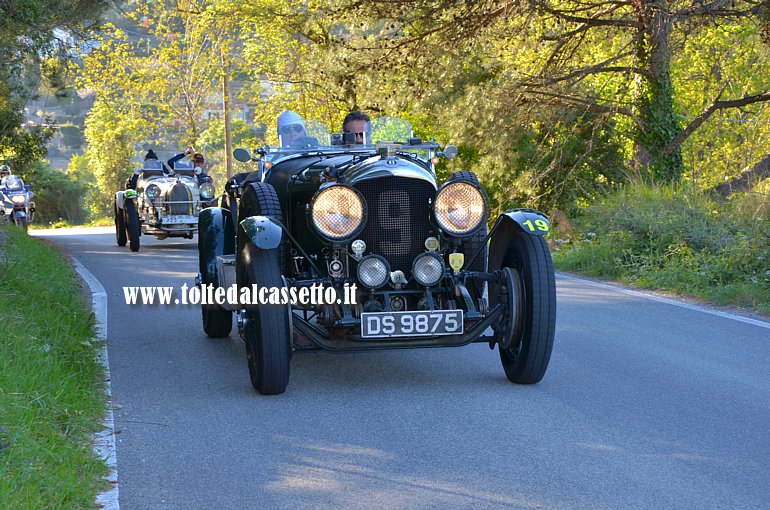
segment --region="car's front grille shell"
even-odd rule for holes
[[[167,204],[167,213],[173,215],[188,215],[192,214],[192,196],[188,187],[184,184],[178,181],[167,193],[167,201],[173,203]]]
[[[426,238],[435,235],[430,222],[430,204],[435,195],[435,188],[431,183],[420,179],[393,176],[367,180],[356,183],[354,187],[360,191],[366,200],[368,208],[368,218],[365,228],[359,237],[367,243],[367,252],[385,257],[391,267],[391,271],[402,270],[409,277],[414,258],[425,250],[424,244]]]

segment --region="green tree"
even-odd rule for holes
[[[112,214],[112,205],[115,193],[124,188],[125,181],[131,174],[135,165],[131,162],[138,148],[138,141],[146,138],[151,129],[139,111],[122,108],[118,105],[99,99],[95,103],[86,121],[85,135],[88,143],[85,153],[97,188],[100,192],[99,198],[92,206],[92,212],[97,216],[107,216]]]
[[[100,15],[109,3],[104,0],[10,0],[0,3],[0,107],[0,160],[14,164],[16,171],[22,171],[45,154],[45,143],[52,133],[49,125],[28,129],[23,126],[24,120],[23,108],[27,99],[35,94],[42,79],[53,89],[60,89],[63,64],[70,55],[70,49],[77,39],[92,30]]]
[[[764,86],[730,98],[718,93],[710,98],[707,108],[685,125],[676,109],[672,62],[685,40],[719,24],[747,26],[757,21],[759,2],[750,0],[701,2],[691,1],[644,0],[640,2],[565,0],[532,0],[524,2],[422,0],[357,2],[314,2],[315,9],[307,12],[301,29],[296,29],[319,47],[325,44],[323,34],[330,42],[331,54],[342,54],[340,71],[348,73],[347,83],[350,94],[373,77],[398,84],[414,84],[410,97],[419,100],[427,87],[443,89],[468,84],[463,75],[489,73],[489,92],[503,94],[508,100],[502,107],[535,105],[541,108],[568,107],[576,111],[623,116],[618,126],[627,126],[628,152],[640,174],[656,180],[678,180],[684,172],[680,145],[714,113],[730,108],[743,107],[770,99],[770,93]]]

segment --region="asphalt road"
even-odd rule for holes
[[[284,396],[261,397],[250,386],[243,345],[234,332],[230,339],[211,340],[203,332],[198,307],[127,306],[122,286],[192,284],[197,268],[196,241],[144,239],[139,254],[116,246],[112,229],[37,232],[66,248],[100,280],[109,295],[108,346],[115,411],[121,509],[422,508],[620,508],[683,509],[770,508],[770,328],[558,277],[558,316],[553,358],[543,382],[530,387],[507,383],[497,354],[481,344],[460,348],[344,354],[313,352],[294,355],[290,384]]]

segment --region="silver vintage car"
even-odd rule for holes
[[[153,235],[157,238],[180,237],[191,239],[198,229],[198,215],[203,208],[207,207],[214,194],[214,186],[209,182],[199,182],[192,164],[188,161],[179,161],[174,166],[173,175],[169,176],[164,174],[161,161],[155,160],[145,160],[135,188],[116,192],[114,208],[117,246],[129,245],[131,251],[137,252],[140,247],[140,235]]]

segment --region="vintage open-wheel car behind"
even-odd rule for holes
[[[235,150],[236,160],[254,162],[255,172],[237,175],[227,183],[221,206],[202,210],[199,225],[199,274],[195,282],[203,289],[202,320],[207,336],[218,338],[229,336],[235,312],[239,333],[245,344],[251,383],[262,394],[283,394],[288,383],[292,353],[305,350],[353,351],[375,349],[465,346],[473,342],[488,342],[492,349],[497,344],[506,377],[515,384],[539,383],[547,370],[554,338],[556,306],[554,270],[545,238],[550,226],[546,216],[532,209],[511,209],[498,217],[488,232],[489,203],[473,172],[454,172],[446,183],[437,183],[434,166],[440,157],[455,157],[457,148],[413,138],[408,122],[386,117],[372,122],[365,145],[351,145],[353,140],[336,133],[328,145],[329,132],[316,123],[314,137],[293,148],[261,148],[253,158],[244,148]],[[288,303],[286,299],[309,295],[303,289],[334,288],[341,299],[355,285],[355,304],[338,303],[320,304]],[[273,289],[273,304],[249,304],[251,290]],[[227,288],[236,291],[243,305],[224,299]]]
[[[198,230],[198,216],[201,210],[209,205],[209,200],[213,199],[215,188],[209,181],[199,182],[189,161],[180,161],[175,164],[173,177],[164,175],[162,165],[159,160],[145,160],[137,181],[136,189],[128,189],[116,192],[114,210],[117,246],[129,245],[130,249],[135,252],[140,249],[140,235],[153,235],[157,238],[180,237],[191,239]]]

